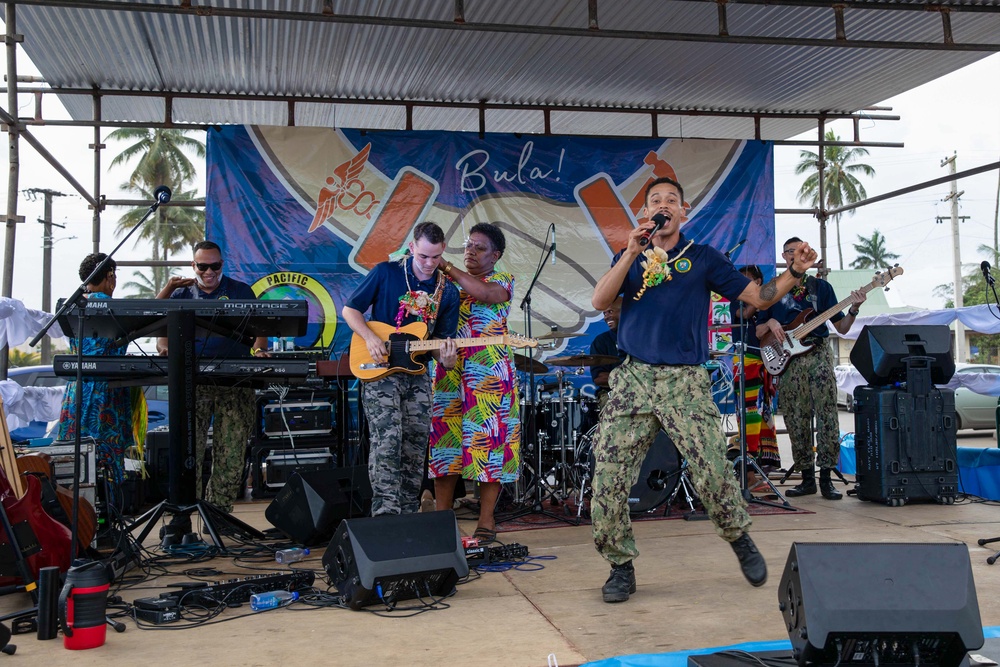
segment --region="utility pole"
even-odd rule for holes
[[[43,247],[42,284],[42,311],[52,313],[51,296],[52,249],[54,244],[52,233],[52,226],[63,228],[66,226],[52,222],[52,203],[53,197],[59,197],[68,196],[63,193],[47,189],[28,189],[27,193],[32,196],[43,195],[44,199],[44,207],[43,218],[37,221],[43,225]],[[51,340],[49,336],[44,336],[41,342],[40,357],[42,365],[52,364],[52,357]]]
[[[951,202],[951,215],[953,250],[955,293],[954,303],[956,309],[962,308],[964,304],[959,228],[960,217],[958,213],[958,199],[965,191],[957,191],[957,180],[952,179],[951,184],[951,193],[942,200]],[[956,339],[955,350],[956,362],[967,362],[965,327],[957,317],[955,323],[955,335]],[[957,151],[952,156],[941,161],[940,166],[950,165],[950,172],[953,176],[957,171]]]

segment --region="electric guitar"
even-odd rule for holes
[[[376,380],[398,372],[413,374],[423,374],[427,366],[414,360],[417,355],[432,350],[441,349],[444,345],[444,340],[423,340],[427,333],[427,325],[422,322],[414,322],[403,327],[397,332],[395,326],[373,321],[367,324],[379,338],[384,341],[387,353],[387,361],[378,364],[370,355],[364,338],[355,333],[352,338],[350,350],[350,368],[355,376],[365,382]],[[469,347],[506,345],[517,348],[538,346],[537,340],[514,334],[453,339],[459,348]]]
[[[810,351],[815,345],[802,342],[812,332],[851,303],[851,298],[847,297],[831,308],[810,319],[815,311],[808,309],[799,314],[793,322],[783,327],[786,332],[784,341],[778,341],[773,333],[769,331],[761,338],[760,347],[762,362],[768,372],[773,376],[781,375],[792,358]],[[897,265],[884,272],[877,272],[871,283],[860,288],[866,294],[873,289],[885,286],[894,278],[905,271]]]

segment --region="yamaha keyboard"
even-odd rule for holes
[[[216,335],[249,340],[258,337],[296,337],[305,335],[308,324],[308,302],[304,300],[269,300],[179,299],[88,299],[83,307],[82,337],[99,337],[127,341],[149,336],[167,336],[167,314],[178,311],[191,314],[194,318],[197,337]],[[58,320],[65,335],[80,338],[77,334],[80,307],[74,304]]]
[[[196,364],[196,381],[201,384],[252,386],[303,381],[308,377],[315,375],[315,362],[305,358],[270,358],[249,357],[241,358],[199,360]],[[121,356],[84,356],[82,377],[89,379],[98,378],[128,384],[165,384],[168,377],[168,357],[125,355]],[[55,355],[53,359],[53,373],[58,376],[76,376],[77,357],[73,355]]]

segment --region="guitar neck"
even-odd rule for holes
[[[496,335],[494,336],[488,336],[472,338],[460,338],[452,339],[458,348],[477,346],[506,345],[507,343],[505,335]],[[411,352],[435,350],[441,349],[445,343],[444,339],[432,339],[430,340],[414,340],[409,343],[409,348]]]
[[[801,340],[817,328],[839,312],[846,306],[851,305],[851,297],[847,297],[834,306],[828,309],[816,317],[798,327],[792,334],[796,339]],[[873,284],[869,284],[859,289],[866,294],[877,286]]]

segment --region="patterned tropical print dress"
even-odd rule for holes
[[[108,381],[85,379],[81,382],[82,396],[82,421],[81,437],[93,437],[97,445],[97,454],[100,461],[118,482],[122,480],[124,472],[122,468],[125,451],[136,444],[133,421],[134,399],[139,397],[144,419],[145,409],[141,388],[110,387]],[[60,414],[60,422],[57,436],[59,440],[74,440],[76,432],[76,383],[71,379],[66,386]],[[115,345],[111,338],[83,338],[83,354],[87,356],[110,355],[124,355],[129,344]],[[88,298],[97,299],[111,298],[106,293],[91,293]],[[75,354],[78,343],[78,339],[70,338],[70,351]]]
[[[521,430],[517,389],[510,348],[506,346],[474,346],[459,349],[456,367],[447,372],[438,364],[435,373],[429,455],[429,477],[434,478],[459,474],[465,479],[487,482],[509,483],[515,481],[519,474]],[[483,304],[460,289],[460,310],[457,337],[467,338],[508,334],[507,319],[511,304],[510,300],[497,304]],[[494,272],[484,280],[499,284],[513,295],[514,279],[510,273]]]

